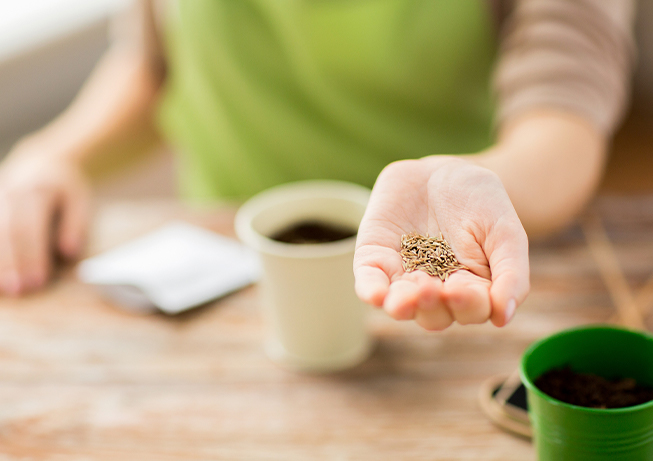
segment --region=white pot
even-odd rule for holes
[[[273,240],[268,237],[291,225],[308,220],[316,220],[357,229],[366,207],[370,193],[369,189],[353,184],[337,181],[314,181],[298,182],[279,186],[260,193],[245,203],[238,211],[235,222],[236,232],[241,240],[259,253],[264,268],[260,288],[261,302],[268,329],[266,352],[273,361],[297,370],[325,372],[349,368],[363,361],[370,353],[372,341],[366,326],[366,313],[368,309],[355,295],[352,264],[355,245],[355,236],[335,242],[315,244],[290,244]]]

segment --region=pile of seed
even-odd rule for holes
[[[422,270],[432,276],[438,276],[442,281],[446,281],[451,273],[463,269],[468,269],[467,267],[459,263],[455,256],[451,247],[441,234],[437,237],[432,237],[420,235],[416,233],[402,235],[401,242],[401,254],[403,267],[406,272],[412,272],[416,270]]]

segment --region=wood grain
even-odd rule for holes
[[[176,318],[159,315],[141,316],[125,313],[73,278],[72,268],[66,268],[46,291],[19,299],[0,299],[0,460],[387,460],[475,460],[527,461],[535,459],[531,443],[498,430],[480,411],[476,398],[482,381],[496,374],[509,374],[516,368],[521,353],[532,341],[568,326],[606,321],[615,310],[579,228],[573,228],[552,240],[531,246],[532,293],[509,326],[500,330],[490,325],[455,327],[441,333],[427,333],[409,322],[395,322],[379,311],[371,312],[371,327],[379,343],[371,359],[352,371],[333,375],[302,375],[278,368],[264,356],[261,346],[263,327],[257,308],[255,286]],[[96,218],[88,253],[93,254],[144,233],[172,219],[182,219],[233,237],[233,207],[190,208],[175,202],[147,202],[103,203]],[[618,257],[629,254],[623,265],[626,279],[635,286],[648,280],[652,250],[651,228],[629,215],[621,221],[604,221]],[[601,214],[624,213],[623,205],[602,204]],[[640,244],[638,253],[630,253],[633,239]],[[653,206],[645,205],[653,218]]]

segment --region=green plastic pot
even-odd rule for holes
[[[541,340],[530,346],[523,356],[520,369],[522,381],[527,389],[529,412],[539,461],[653,461],[653,401],[631,407],[616,409],[594,409],[567,404],[545,394],[534,385],[535,380],[550,369],[567,366],[578,372],[596,374],[609,379],[620,377],[634,378],[638,383],[653,386],[653,335],[607,326],[593,326],[566,330]]]

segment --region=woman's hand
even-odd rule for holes
[[[0,294],[18,295],[43,286],[50,277],[53,258],[56,252],[67,258],[76,258],[83,246],[87,227],[90,195],[88,183],[81,169],[76,163],[45,155],[34,148],[20,145],[0,166]]]
[[[365,302],[383,308],[396,320],[413,319],[427,330],[443,330],[456,321],[461,324],[483,323],[489,319],[497,326],[508,324],[517,306],[527,297],[529,286],[528,239],[498,175],[468,159],[444,156],[434,156],[421,159],[395,162],[384,169],[377,180],[366,212],[359,229],[354,264],[357,294]],[[402,235],[412,232],[437,236],[441,232],[452,248],[458,260],[470,269],[453,272],[445,282],[420,270],[409,273],[404,272],[399,253]]]

